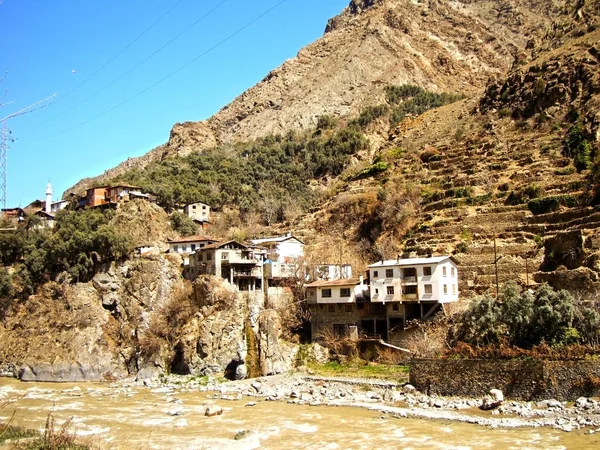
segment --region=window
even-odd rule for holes
[[[380,303],[370,303],[369,305],[369,309],[370,313],[374,314],[377,313],[381,313],[383,309],[383,305]]]
[[[193,209],[195,210],[196,209],[196,205],[193,205],[192,208]]]
[[[182,245],[182,250],[183,252],[187,252],[187,245]]]
[[[330,288],[326,288],[328,289],[322,289],[322,298],[331,298],[332,296],[332,292]]]
[[[345,312],[347,313],[351,313],[352,311],[352,304],[345,304]]]
[[[378,277],[378,271],[373,271],[373,277],[376,278]]]
[[[432,285],[430,284],[425,284],[424,287],[424,293],[427,294],[432,294]]]
[[[448,293],[447,286],[445,283],[443,286],[443,293],[446,294]]]
[[[399,311],[399,307],[398,303],[394,303],[392,308],[393,310],[393,311],[397,312]]]
[[[194,251],[196,250],[196,244],[191,244],[191,250]]]
[[[212,253],[207,253],[207,261],[212,260]]]
[[[202,209],[205,210],[206,208],[205,204],[204,206],[203,204]]]
[[[452,294],[456,294],[456,285],[453,284],[452,287]]]
[[[335,304],[329,304],[328,306],[328,310],[330,313],[334,313],[335,311]]]
[[[393,269],[386,269],[386,278],[393,278]]]
[[[223,252],[222,255],[221,259],[224,260],[228,260],[229,258],[229,253],[227,252]]]
[[[379,292],[378,288],[375,288],[375,294],[378,295],[379,293]]]
[[[204,260],[204,256],[201,252],[198,256],[199,261],[203,261]]]
[[[443,275],[445,278],[447,275],[447,269],[444,265],[443,269],[442,267]]]
[[[178,245],[174,245],[173,247],[173,251],[176,252],[178,252],[179,248],[179,247]]]
[[[453,267],[451,267],[451,276],[454,277],[455,275],[455,268]]]
[[[350,297],[350,288],[341,288],[340,295],[340,297]]]
[[[387,295],[394,295],[394,287],[392,286],[387,286]]]
[[[407,286],[404,286],[403,291],[404,294],[408,294],[409,295],[413,294],[417,294],[417,286],[415,285],[411,285]]]
[[[423,275],[426,276],[431,276],[432,274],[432,268],[429,266],[423,268]]]

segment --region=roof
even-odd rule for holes
[[[43,210],[40,210],[35,213],[35,214],[40,216],[44,216],[45,217],[53,220],[55,219],[55,215],[51,213],[49,213]]]
[[[206,236],[196,235],[192,236],[186,237],[180,239],[168,240],[169,243],[179,243],[200,242],[204,242],[208,241],[215,242],[219,242],[215,239],[213,239]]]
[[[198,250],[201,250],[199,251],[210,249],[218,249],[223,247],[228,244],[235,244],[241,247],[242,248],[246,249],[249,247],[236,241],[230,240],[232,241],[221,242],[217,242],[213,244],[205,246]]]
[[[193,202],[185,204],[184,208],[185,207],[193,205],[201,204],[204,205],[209,206],[208,204],[201,201],[196,201],[198,202]]]
[[[256,245],[260,244],[269,243],[278,243],[286,241],[286,240],[295,239],[299,242],[304,245],[304,244],[301,240],[294,236],[290,234],[291,235],[284,235],[286,236],[268,238],[256,239],[251,240],[252,243]]]
[[[456,263],[457,261],[451,256],[440,256],[438,257],[414,258],[399,259],[380,261],[376,263],[372,264],[367,267],[372,268],[383,267],[398,266],[411,266],[416,265],[435,264],[440,263],[444,261],[449,259]]]
[[[140,189],[141,191],[141,187],[132,185],[124,184],[118,184],[116,185],[110,186],[106,186],[107,189],[123,188],[130,189]]]
[[[324,280],[316,281],[304,286],[308,288],[311,287],[317,287],[340,286],[352,286],[360,284],[360,280],[355,278],[346,279],[328,280],[330,281]]]

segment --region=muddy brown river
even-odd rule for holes
[[[307,406],[291,405],[284,402],[272,402],[243,399],[236,401],[211,400],[205,392],[170,392],[166,389],[151,389],[143,387],[116,387],[103,384],[51,384],[41,383],[29,384],[0,377],[0,421],[5,422],[14,414],[11,424],[43,429],[48,414],[52,412],[58,425],[72,417],[72,431],[92,442],[103,444],[111,449],[349,449],[600,449],[600,433],[589,434],[584,430],[569,433],[545,428],[494,429],[473,425],[441,421],[404,418],[400,419],[365,409],[350,407]],[[223,415],[212,417],[203,416],[208,404],[223,407]],[[243,439],[234,440],[240,430],[251,430]],[[247,406],[250,402],[256,402],[255,406]]]

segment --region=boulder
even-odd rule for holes
[[[203,414],[207,417],[211,417],[219,415],[222,415],[223,411],[223,410],[220,406],[214,405],[209,405],[205,410],[205,414]]]
[[[248,376],[248,372],[247,367],[245,364],[241,364],[236,367],[235,374],[235,379],[238,380],[242,380],[247,378]]]
[[[504,396],[502,391],[498,389],[492,389],[482,400],[482,402],[479,408],[482,410],[489,410],[494,409],[500,406],[504,400]]]

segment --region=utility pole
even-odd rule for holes
[[[6,116],[0,119],[2,126],[0,132],[0,203],[3,208],[6,208],[7,196],[7,161],[9,142],[14,142],[14,138],[12,138],[11,133],[7,126],[7,122],[9,119],[30,113],[48,106],[51,104],[56,94],[36,102],[20,110]]]

